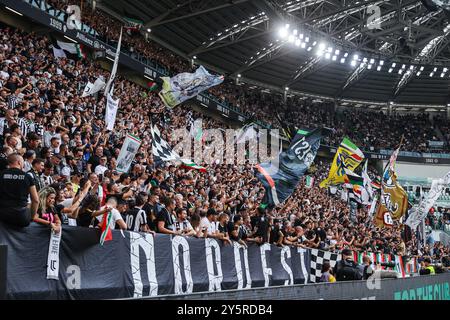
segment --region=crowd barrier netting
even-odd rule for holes
[[[340,255],[313,249],[306,249],[286,246],[281,248],[270,244],[259,245],[251,243],[247,248],[235,242],[231,245],[211,238],[205,239],[157,234],[153,235],[126,231],[113,230],[113,240],[106,242],[102,247],[99,243],[100,231],[96,229],[64,226],[60,245],[59,260],[59,280],[47,280],[47,262],[49,250],[50,232],[48,228],[33,223],[29,227],[21,229],[11,227],[0,223],[0,245],[8,245],[7,264],[7,299],[88,299],[141,297],[174,294],[187,294],[195,292],[216,291],[314,283],[320,276],[321,265],[325,259],[333,264],[340,259]],[[408,270],[406,263],[402,268]]]

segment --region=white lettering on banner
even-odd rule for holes
[[[207,238],[206,237],[205,242],[206,256],[209,281],[209,291],[221,291],[221,284],[223,280],[223,275],[221,265],[221,259],[220,248],[218,243],[215,239]],[[213,262],[212,250],[213,246],[215,250],[215,258]],[[217,275],[215,274],[214,267],[215,262],[217,270]]]
[[[83,33],[77,32],[76,37],[77,38],[82,41],[89,44],[92,48],[94,45],[94,41],[85,36]]]
[[[130,232],[130,249],[131,269],[133,278],[134,288],[134,297],[143,297],[143,285],[141,276],[140,263],[140,256],[139,249],[142,248],[145,254],[145,257],[147,269],[147,275],[149,280],[150,286],[150,296],[156,296],[158,293],[158,285],[156,275],[156,271],[154,247],[154,240],[152,235],[148,234],[143,234],[132,232]]]
[[[151,68],[145,67],[144,70],[144,74],[153,78],[156,78],[157,77],[157,73],[153,70]]]
[[[58,21],[57,19],[51,18],[50,19],[50,24],[49,24],[50,26],[55,28],[61,31],[63,30],[63,26],[62,22]]]
[[[75,265],[71,265],[67,267],[66,274],[68,274],[68,276],[66,282],[67,287],[69,290],[76,289],[81,289],[81,271],[79,266]]]
[[[291,254],[290,247],[286,246],[284,246],[281,251],[281,263],[283,267],[288,274],[289,276],[289,280],[285,280],[284,286],[285,284],[285,286],[294,284],[293,275],[291,267],[287,264],[286,259],[286,258],[291,259]]]
[[[234,251],[236,274],[238,281],[238,288],[236,289],[244,289],[242,288],[250,289],[251,287],[251,278],[249,268],[248,255],[248,251],[246,247],[238,243],[233,241]],[[245,287],[244,288],[243,282],[244,282],[243,278],[242,265],[240,254],[240,253],[241,248],[243,250],[244,258],[244,262],[243,266],[245,270],[246,274],[246,279],[247,279]]]
[[[270,244],[266,243],[264,243],[264,244],[260,246],[261,258],[263,274],[264,275],[265,283],[264,287],[268,287],[270,283],[270,278],[268,277],[272,275],[272,269],[268,267],[267,268],[266,251],[271,251],[271,249]]]
[[[173,266],[174,270],[175,290],[175,294],[193,293],[193,284],[191,268],[190,261],[190,256],[189,245],[187,241],[184,237],[179,236],[175,236],[172,240],[172,246]],[[186,282],[186,291],[183,291],[182,272],[180,265],[180,254],[179,250],[180,244],[182,247],[182,256],[184,269],[183,270],[185,276]]]
[[[302,274],[303,274],[305,281],[304,279],[304,284],[307,284],[308,278],[308,273],[306,269],[305,260],[305,256],[306,249],[302,248],[298,248],[297,251],[299,254],[300,252],[300,258]]]
[[[59,280],[59,253],[60,245],[62,230],[58,233],[55,233],[52,229],[50,236],[49,249],[47,263],[47,279]]]

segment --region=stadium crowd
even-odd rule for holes
[[[285,103],[281,94],[275,93],[263,93],[260,87],[253,91],[254,86],[246,85],[237,85],[231,80],[227,80],[220,85],[212,88],[208,91],[221,101],[236,108],[249,117],[263,122],[273,127],[279,127],[275,117],[276,113],[280,114],[282,120],[291,125],[298,126],[326,125],[336,129],[336,133],[331,137],[326,137],[323,142],[332,146],[338,146],[344,137],[348,136],[364,150],[371,151],[383,149],[392,150],[398,145],[400,136],[404,134],[404,143],[401,151],[430,152],[428,141],[436,141],[440,140],[436,133],[435,129],[440,130],[446,139],[448,135],[448,122],[437,121],[433,124],[425,113],[419,114],[393,114],[388,116],[381,111],[357,111],[353,109],[341,112],[335,112],[334,103],[320,102],[316,103],[310,98],[295,96],[290,96]],[[135,57],[138,55],[145,58],[144,62],[153,65],[157,64],[172,74],[192,71],[193,67],[188,61],[151,41],[146,41],[140,33],[129,33],[123,32],[122,50]],[[96,30],[100,35],[100,39],[115,45],[119,37],[121,22],[99,10],[93,11],[90,6],[86,6],[82,11],[82,21]],[[68,3],[61,0],[48,1],[63,12]],[[449,151],[447,143],[443,150],[431,150],[438,153]],[[80,1],[73,1],[70,3],[80,5]],[[408,126],[403,125],[408,122]]]
[[[105,211],[113,212],[113,220],[110,227],[144,232],[174,234],[202,237],[212,237],[225,241],[252,242],[336,250],[348,249],[407,255],[418,255],[415,235],[406,233],[398,223],[391,230],[374,228],[366,208],[358,208],[357,221],[350,221],[348,205],[317,186],[307,189],[303,181],[283,207],[268,211],[259,207],[265,191],[255,176],[250,163],[244,166],[220,164],[208,165],[207,172],[189,171],[178,166],[156,167],[150,150],[151,142],[150,125],[157,124],[163,133],[163,138],[170,142],[170,132],[187,126],[188,109],[179,107],[171,110],[165,108],[156,94],[120,77],[115,80],[115,95],[121,102],[114,131],[106,131],[103,118],[106,102],[102,94],[80,98],[86,83],[102,75],[107,79],[110,74],[87,59],[75,61],[53,57],[50,40],[45,36],[29,34],[10,27],[1,27],[2,43],[0,47],[0,135],[2,146],[0,157],[1,170],[8,166],[23,169],[38,192],[38,201],[33,195],[31,201],[37,204],[32,216],[35,222],[49,225],[57,231],[62,224],[96,227],[100,222]],[[142,139],[142,144],[129,172],[120,174],[116,171],[118,154],[128,132]],[[338,123],[329,111],[316,111],[313,105],[304,104],[298,125],[334,125]],[[329,168],[329,161],[317,159],[309,173],[317,182],[323,179]],[[201,114],[193,113],[193,118],[202,118],[205,128],[227,126]],[[448,256],[449,247],[437,247],[440,257]],[[0,194],[0,205],[11,199],[11,193]],[[259,105],[256,99],[254,103],[245,102],[243,108]],[[274,97],[273,104],[266,104],[267,113],[277,102]],[[244,101],[255,99],[244,94]]]

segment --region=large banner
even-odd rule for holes
[[[118,172],[124,173],[128,172],[132,162],[134,159],[139,149],[141,142],[139,138],[133,135],[128,134],[122,146],[121,150],[117,159],[117,168],[116,168]]]
[[[202,65],[193,73],[183,72],[171,78],[167,77],[162,77],[163,83],[163,88],[159,94],[165,105],[171,108],[187,100],[196,96],[203,91],[219,84],[223,82],[224,78],[223,76],[213,75],[208,72]]]
[[[99,246],[100,231],[92,228],[64,227],[62,232],[59,267],[59,280],[47,280],[46,275],[47,256],[50,229],[33,223],[29,227],[19,230],[8,228],[0,222],[0,245],[4,244],[8,245],[8,255],[7,298],[14,299],[98,299],[153,296],[168,294],[174,294],[299,284],[305,284],[309,277],[310,251],[302,248],[278,247],[269,244],[259,245],[253,244],[246,248],[236,243],[226,245],[214,239],[201,239],[190,237],[145,234],[125,231],[123,237],[120,231],[113,231],[113,240],[105,242],[104,246]]]
[[[308,132],[299,130],[290,145],[287,151],[279,154],[278,158],[273,161],[255,166],[255,172],[257,177],[262,183],[265,189],[263,204],[273,207],[282,203],[290,196],[306,171],[311,165],[315,158],[320,145],[321,133],[322,129],[318,129]]]
[[[414,206],[410,211],[409,216],[405,224],[409,226],[412,230],[416,230],[417,226],[425,219],[429,211],[433,206],[444,190],[450,183],[450,171],[441,179],[433,180],[432,183],[431,188],[426,197],[422,199],[418,207]]]

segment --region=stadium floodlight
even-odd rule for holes
[[[347,58],[349,54],[347,51],[344,55],[345,58]]]
[[[317,41],[314,41],[312,45],[313,46],[315,46],[317,43]],[[307,40],[306,42],[308,42]],[[305,38],[305,40],[306,40],[306,39]]]
[[[305,48],[306,47],[306,43],[304,42],[301,43],[301,48]]]
[[[416,74],[416,76],[420,76],[421,75],[421,71],[418,71]]]
[[[393,65],[390,67],[395,68],[396,67],[396,63],[395,62],[391,64]]]
[[[241,78],[241,74],[238,74],[237,77],[240,78]]]
[[[365,57],[363,59],[364,64],[365,63],[369,60]]]
[[[289,89],[289,87],[285,87],[285,91],[288,91]]]
[[[320,50],[316,52],[317,56],[319,56],[319,57],[323,56],[323,51],[320,51]]]
[[[287,32],[288,33],[286,28],[281,28],[279,31],[279,35],[281,38],[285,38],[287,36]]]
[[[424,70],[424,66],[421,66],[420,69],[420,71],[423,71]]]
[[[340,62],[341,64],[345,63],[346,59],[345,58],[341,58]]]
[[[340,50],[338,49],[335,50],[335,55],[339,55],[340,54]]]
[[[352,60],[351,62],[351,66],[356,66],[357,61],[356,60]]]
[[[334,56],[333,54],[332,61],[336,61],[337,60],[337,56],[335,54]]]
[[[297,47],[300,46],[301,42],[300,39],[297,39],[295,42],[295,44]]]
[[[328,51],[325,55],[326,60],[327,59],[330,59],[331,57],[331,55]]]
[[[293,35],[290,35],[288,38],[288,42],[293,43],[295,39]]]
[[[434,72],[431,72],[429,76],[432,77],[434,76]]]
[[[376,61],[372,58],[371,60],[370,58],[370,64],[374,64],[375,62]]]
[[[293,30],[293,35],[297,35],[298,34],[298,30],[296,29]]]
[[[197,59],[197,56],[194,55],[193,58],[194,60]]]
[[[402,69],[405,69],[406,67],[406,65],[404,63],[402,66]]]
[[[312,47],[311,46],[307,48],[307,50],[308,52],[312,50]]]
[[[333,48],[332,47],[328,47],[327,52],[333,53],[331,52],[333,52]]]
[[[384,64],[384,60],[380,60],[379,63],[380,66],[383,66]]]
[[[320,50],[324,50],[326,46],[326,44],[322,42],[322,43],[319,44],[319,48]]]
[[[353,61],[354,59],[355,61],[359,59],[359,57],[356,53],[353,57]]]
[[[377,71],[381,71],[381,66],[380,65],[377,67]]]
[[[290,24],[286,24],[285,27],[285,29],[289,29],[290,28]]]
[[[409,69],[412,70],[414,69],[414,66],[412,65],[411,64]]]
[[[440,77],[443,78],[445,75],[445,73],[441,73]]]
[[[391,68],[387,71],[390,73],[392,73],[393,69],[394,68]]]
[[[372,68],[372,64],[370,64],[366,67],[370,70]]]
[[[448,68],[444,67],[443,69],[443,73],[446,73],[448,70]]]
[[[151,32],[151,28],[147,28],[147,32],[150,33]]]
[[[299,36],[300,39],[303,39],[304,37],[303,33],[302,35],[301,33]]]
[[[436,66],[433,70],[433,72],[436,72],[437,71],[437,67]]]
[[[310,38],[309,37],[305,37],[305,41],[307,44],[310,40]]]
[[[402,74],[404,69],[399,69],[398,74]]]

